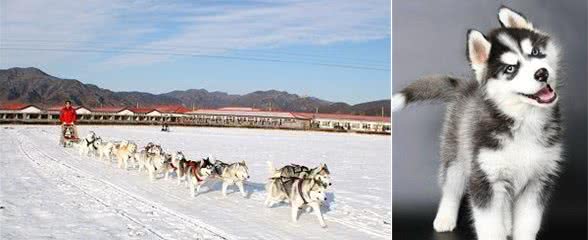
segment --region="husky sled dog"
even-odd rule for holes
[[[86,137],[81,140],[78,144],[78,153],[82,156],[86,156],[86,157],[91,153],[95,153],[97,149],[97,145],[96,147],[97,142],[100,138],[92,131],[90,131],[86,136]]]
[[[429,77],[414,82],[393,97],[393,109],[397,110],[413,102],[432,100],[439,100],[447,103],[446,117],[442,132],[440,182],[443,191],[436,218],[433,223],[434,229],[439,232],[452,231],[455,227],[461,198],[467,191],[473,211],[474,225],[479,240],[503,240],[512,235],[514,240],[535,239],[541,224],[542,215],[558,172],[559,164],[562,159],[562,130],[560,109],[558,105],[558,49],[549,36],[539,31],[522,15],[503,6],[498,13],[498,18],[502,26],[486,35],[471,29],[467,35],[467,55],[477,81],[463,80],[451,77]]]
[[[130,142],[126,140],[123,140],[123,141],[119,143],[114,145],[114,151],[113,151],[118,163],[118,168],[122,168],[124,163],[124,169],[128,169],[128,161],[132,158],[134,161],[134,153],[135,155],[137,149],[137,145],[134,143]]]
[[[163,151],[160,145],[157,145],[151,142],[150,142],[145,146],[140,150],[141,151],[135,153],[135,158],[137,161],[139,166],[139,170],[141,171],[143,170],[147,170],[147,165],[151,158],[159,156],[163,154]]]
[[[321,226],[326,227],[320,208],[320,206],[326,199],[326,186],[313,178],[285,177],[271,177],[266,185],[267,196],[264,204],[268,207],[272,207],[274,203],[285,201],[290,202],[291,212],[291,218],[293,222],[297,222],[299,210],[306,206],[311,207],[318,219]]]
[[[226,198],[226,191],[229,186],[234,184],[238,187],[240,192],[243,197],[246,197],[246,195],[243,184],[245,180],[249,179],[248,168],[245,161],[237,162],[229,164],[223,162],[219,160],[216,160],[213,165],[213,176],[219,178],[222,182],[222,193]]]
[[[150,142],[139,152],[135,153],[135,158],[139,164],[139,170],[147,170],[149,174],[150,180],[155,180],[155,175],[159,173],[164,165],[165,157],[161,146],[154,144]]]
[[[312,178],[316,180],[319,184],[323,184],[326,187],[332,185],[330,178],[330,172],[326,164],[322,163],[319,166],[312,169],[302,165],[293,164],[287,165],[281,168],[276,169],[271,161],[267,162],[269,169],[271,177],[289,177],[308,178]]]
[[[165,154],[165,160],[162,169],[163,170],[165,179],[168,179],[170,174],[175,173],[177,178],[178,184],[179,185],[183,179],[185,175],[180,176],[180,172],[179,169],[181,165],[180,163],[183,162],[184,166],[187,160],[184,154],[180,151],[177,151],[170,154],[169,153]]]
[[[190,189],[190,193],[193,198],[198,193],[200,188],[213,173],[214,168],[211,162],[206,158],[199,161],[189,161],[191,160],[183,161],[185,160],[180,161],[180,166],[178,170],[182,176],[187,176]]]
[[[111,161],[114,148],[114,143],[107,141],[101,141],[95,146],[97,146],[97,150],[99,157],[100,160],[104,160],[103,159],[108,162],[110,162]]]

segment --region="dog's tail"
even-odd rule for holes
[[[266,162],[268,166],[268,172],[270,176],[273,176],[276,170],[274,166],[272,161],[266,161]]]
[[[409,104],[421,101],[435,101],[450,102],[455,100],[467,93],[467,89],[471,89],[473,86],[477,87],[477,82],[464,80],[449,76],[443,75],[435,75],[431,76],[427,76],[417,80],[412,83],[398,93],[394,94],[392,100],[392,111],[397,111],[402,109]]]

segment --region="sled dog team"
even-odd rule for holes
[[[76,144],[79,155],[87,157],[93,155],[98,157],[102,161],[110,163],[112,158],[116,159],[117,166],[124,169],[135,168],[141,171],[147,171],[151,182],[162,176],[166,180],[175,174],[178,185],[182,183],[189,186],[190,196],[195,197],[203,184],[217,180],[222,181],[222,193],[224,197],[229,186],[236,185],[243,197],[247,196],[243,183],[249,178],[249,170],[245,161],[226,163],[209,156],[200,160],[192,160],[187,158],[183,152],[179,151],[165,152],[160,144],[149,143],[140,149],[136,143],[127,140],[119,141],[106,141],[91,131]],[[269,175],[268,182],[265,187],[267,194],[265,205],[271,207],[277,203],[283,202],[290,203],[293,222],[297,222],[299,210],[305,208],[314,212],[321,226],[326,227],[320,208],[320,205],[326,201],[326,190],[331,184],[330,173],[325,163],[314,168],[293,164],[284,166],[280,168],[275,168],[272,163],[268,161]]]

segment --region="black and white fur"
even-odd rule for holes
[[[139,162],[139,171],[147,170],[150,180],[154,181],[158,174],[162,172],[164,164],[166,160],[161,146],[152,143],[148,143],[148,145],[144,147],[145,148],[135,154],[135,159]]]
[[[185,167],[183,168],[185,172],[183,175],[187,175],[186,176],[188,180],[188,184],[190,189],[190,194],[193,198],[199,193],[200,187],[204,184],[209,180],[211,175],[213,174],[214,168],[211,162],[207,158],[199,161],[191,161],[189,160],[185,162]]]
[[[270,177],[266,187],[267,196],[264,204],[268,207],[272,207],[276,203],[285,201],[290,203],[291,211],[291,218],[293,222],[297,222],[298,218],[299,210],[305,207],[310,207],[314,212],[322,227],[327,227],[320,209],[320,205],[327,200],[326,195],[326,186],[317,181],[313,178],[283,177]]]
[[[163,168],[164,174],[165,179],[168,179],[170,174],[174,173],[176,174],[178,186],[184,179],[185,177],[183,169],[185,167],[185,163],[187,160],[185,156],[182,151],[177,151],[170,154],[165,154],[165,160]]]
[[[242,196],[246,198],[246,193],[244,187],[244,182],[250,178],[249,173],[248,166],[244,160],[240,162],[236,162],[229,164],[223,162],[217,159],[213,164],[214,169],[213,176],[220,179],[222,182],[222,192],[223,196],[227,197],[227,188],[233,184],[237,186]]]
[[[515,240],[526,240],[535,239],[541,225],[541,219],[562,160],[562,134],[561,117],[557,94],[559,50],[548,35],[539,31],[522,15],[503,6],[499,11],[498,17],[502,27],[492,31],[486,36],[476,30],[470,30],[467,35],[467,55],[477,81],[441,76],[426,77],[411,84],[393,97],[392,104],[394,110],[398,110],[411,103],[421,101],[442,101],[448,104],[442,133],[440,183],[443,191],[436,218],[433,223],[434,229],[439,232],[452,231],[456,226],[459,206],[464,193],[468,193],[478,240],[505,240],[510,235]]]
[[[97,143],[96,141],[100,138],[92,131],[91,131],[86,135],[87,136],[77,143],[78,151],[79,155],[82,156],[87,157],[90,155],[88,154],[96,153],[97,147]]]
[[[308,178],[312,178],[321,184],[325,185],[327,187],[332,185],[330,175],[330,171],[325,163],[321,163],[318,167],[312,168],[312,169],[306,166],[296,164],[292,164],[286,165],[278,169],[274,167],[273,162],[267,160],[267,163],[271,178],[272,177],[289,177]]]

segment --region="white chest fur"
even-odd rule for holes
[[[518,193],[529,181],[553,172],[557,171],[558,162],[561,157],[561,145],[559,144],[549,147],[544,146],[539,140],[543,137],[543,125],[541,119],[536,118],[532,118],[517,122],[512,130],[512,136],[499,136],[501,144],[500,149],[481,149],[478,158],[481,169],[487,174],[490,181],[495,182],[503,180],[507,181],[512,184],[514,192]]]

